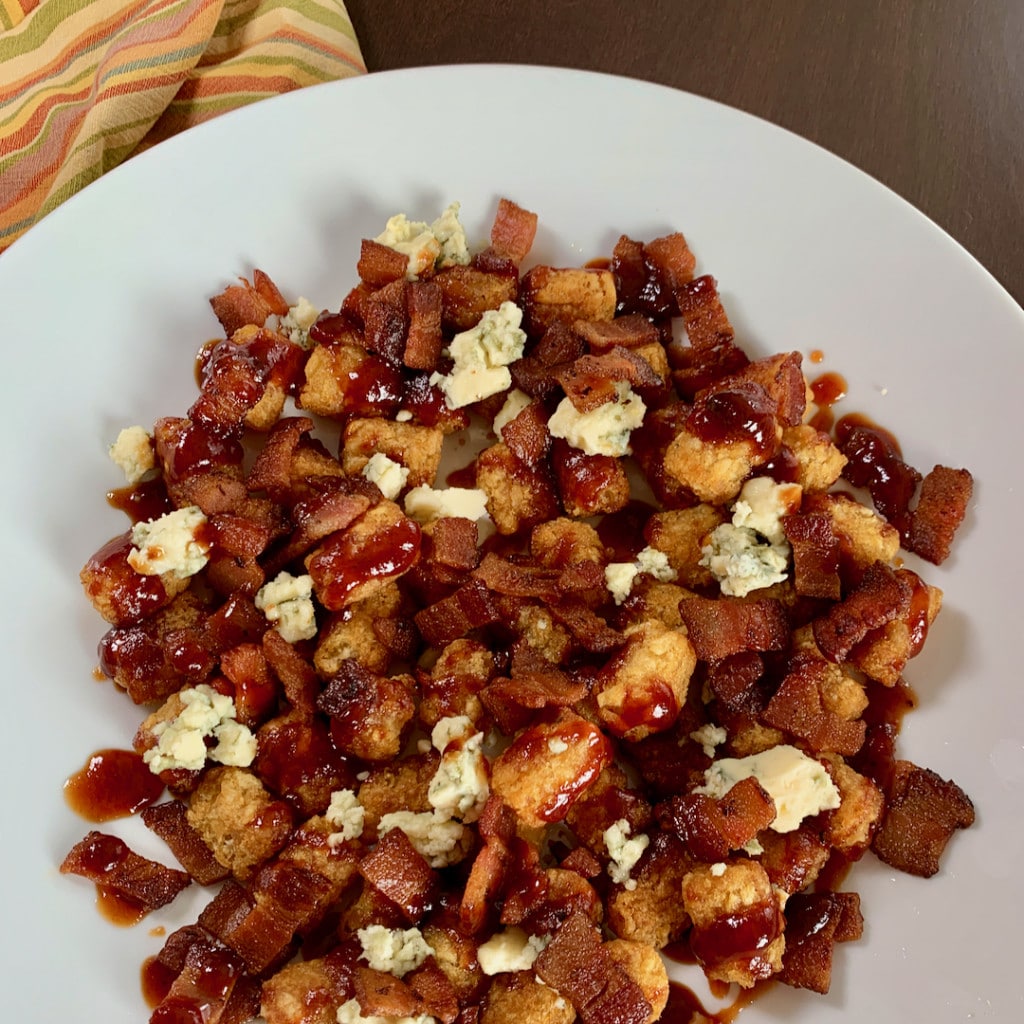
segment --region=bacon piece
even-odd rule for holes
[[[911,514],[908,535],[906,539],[908,548],[928,561],[938,565],[943,563],[949,554],[954,535],[963,521],[973,490],[973,478],[967,470],[936,465],[923,479],[917,506]]]
[[[415,997],[422,1013],[429,1017],[434,1017],[443,1024],[455,1024],[459,1017],[459,1000],[458,995],[452,983],[433,957],[429,957],[423,964],[410,973],[403,979]]]
[[[657,328],[645,317],[639,314],[629,314],[610,321],[575,321],[571,326],[573,332],[581,337],[593,353],[601,355],[617,348],[631,349],[658,343],[661,337]]]
[[[600,933],[583,913],[574,913],[559,927],[551,942],[535,961],[534,969],[540,978],[572,1003],[583,1024],[647,1024],[651,1014],[651,1006],[640,988],[611,956],[602,942]]]
[[[558,571],[529,565],[518,565],[492,552],[488,552],[474,572],[474,577],[482,581],[488,589],[496,593],[516,596],[537,598],[547,602],[554,601],[559,594],[558,581],[560,575]]]
[[[734,331],[719,297],[715,280],[708,275],[695,279],[678,290],[676,295],[689,343],[689,347],[673,349],[677,362],[673,379],[682,397],[690,401],[701,390],[717,380],[740,371],[749,363],[749,359],[734,340]]]
[[[271,674],[262,647],[255,643],[237,645],[221,655],[221,670],[232,685],[237,721],[253,730],[277,710],[279,688],[275,679]]]
[[[307,417],[287,417],[278,421],[267,436],[247,478],[247,485],[250,490],[265,490],[273,497],[281,496],[289,491],[291,484],[291,465],[294,452],[302,436],[311,432],[314,426],[313,421]]]
[[[176,859],[194,880],[202,885],[209,885],[222,880],[228,876],[230,870],[220,864],[198,832],[187,822],[187,805],[178,801],[168,801],[145,808],[140,815],[144,824],[167,844]]]
[[[749,363],[736,376],[742,379],[751,380],[761,385],[776,405],[778,421],[784,426],[796,426],[803,421],[807,398],[807,385],[801,368],[802,356],[798,351],[774,355]]]
[[[267,663],[281,683],[285,698],[294,708],[311,713],[315,710],[315,701],[321,687],[320,680],[313,666],[303,658],[293,645],[284,640],[277,630],[269,629],[262,636],[262,650]]]
[[[285,315],[289,307],[271,280],[263,271],[255,270],[253,285],[245,277],[240,278],[240,284],[228,286],[222,293],[210,299],[210,304],[226,335],[230,337],[236,330],[247,325],[262,327],[268,317],[274,314]]]
[[[838,601],[841,596],[840,558],[840,543],[833,530],[831,517],[824,513],[789,514],[782,517],[783,528],[792,548],[794,567],[794,585],[797,593],[803,596]]]
[[[870,426],[857,424],[838,437],[838,447],[847,460],[842,472],[842,477],[857,487],[863,487],[868,490],[877,509],[891,525],[897,528],[904,540],[910,525],[910,505],[921,478],[920,472],[904,461],[897,442],[886,430]]]
[[[655,811],[663,828],[678,835],[692,855],[701,860],[713,862],[724,860],[731,851],[742,847],[770,825],[777,815],[773,800],[753,777],[738,781],[724,796],[717,800],[706,794],[696,793],[675,796]]]
[[[466,881],[459,909],[459,922],[462,929],[471,934],[479,933],[488,922],[504,883],[509,859],[509,852],[506,844],[499,839],[491,839],[484,843],[474,860]]]
[[[549,609],[553,617],[568,629],[579,646],[592,653],[607,654],[621,646],[624,642],[623,634],[612,628],[579,598],[570,598],[559,602]]]
[[[644,244],[622,234],[615,245],[610,263],[610,269],[615,278],[617,297],[616,314],[640,314],[651,320],[663,320],[678,314],[678,307],[673,290],[662,268],[666,262],[663,258],[659,266],[650,257]]]
[[[512,678],[499,677],[488,684],[486,691],[499,693],[526,708],[537,709],[548,706],[570,706],[586,696],[588,686],[577,676],[572,676],[552,665],[546,663],[544,667],[521,673],[514,671]]]
[[[759,713],[765,704],[757,684],[765,673],[764,658],[754,650],[730,655],[710,665],[707,674],[707,684],[717,700],[731,711]]]
[[[502,428],[501,438],[514,456],[527,465],[536,464],[546,456],[551,445],[552,439],[547,424],[548,413],[541,402],[534,401],[520,412]]]
[[[79,875],[139,906],[145,913],[157,909],[171,902],[180,892],[191,884],[190,875],[136,854],[118,837],[92,830],[71,849],[60,866],[60,873]]]
[[[865,721],[845,719],[827,706],[823,691],[834,668],[831,664],[811,655],[797,655],[790,664],[788,673],[761,716],[763,723],[785,730],[805,741],[813,752],[829,751],[847,756],[853,756],[863,744],[866,733]]]
[[[525,209],[505,197],[500,199],[490,234],[491,249],[499,256],[507,258],[518,265],[529,253],[534,241],[538,219],[537,214]]]
[[[627,348],[617,347],[601,355],[585,354],[580,356],[567,366],[560,368],[553,374],[578,412],[584,413],[591,411],[616,398],[615,381],[626,381],[635,386],[656,387],[662,383],[661,379],[644,359]]]
[[[933,771],[921,768],[907,760],[898,760],[894,763],[892,778],[886,791],[887,803],[884,816],[872,843],[872,848],[882,861],[899,870],[922,877],[930,877],[939,870],[939,860],[954,831],[971,826],[976,818],[973,803],[955,782],[944,780]]]
[[[430,531],[429,542],[426,546],[426,559],[448,568],[463,571],[470,571],[476,567],[479,561],[478,537],[479,531],[476,522],[462,517],[444,517],[434,522]]]
[[[229,951],[207,940],[194,942],[189,949],[180,972],[171,985],[166,995],[154,1009],[151,1021],[158,1022],[173,1020],[201,1020],[210,1024],[223,1024],[227,1007],[243,974],[243,966],[238,957]]]
[[[804,988],[823,994],[829,992],[835,943],[859,939],[863,930],[863,917],[861,913],[859,894],[850,892],[822,892],[818,893],[795,893],[787,902],[785,909],[786,925],[785,929],[786,943],[779,980],[793,987]]]
[[[424,640],[431,646],[442,647],[465,635],[474,629],[500,621],[500,613],[492,595],[483,580],[473,579],[450,596],[421,610],[414,615],[414,622]]]
[[[831,849],[823,839],[821,830],[814,819],[808,819],[795,830],[785,833],[778,833],[770,829],[761,833],[759,837],[763,850],[758,859],[768,875],[772,884],[787,893],[796,893],[808,886],[818,875],[829,859]]]
[[[907,579],[882,562],[876,562],[867,568],[860,581],[844,600],[834,605],[821,617],[814,620],[812,628],[815,640],[824,657],[836,663],[844,661],[856,644],[863,640],[867,633],[897,619],[905,618],[910,610],[913,589]]]
[[[510,370],[515,387],[536,399],[543,401],[553,397],[560,387],[554,376],[557,370],[585,354],[585,342],[565,321],[556,320],[547,329],[529,353],[511,365]]]
[[[696,258],[690,249],[682,233],[677,232],[651,240],[643,245],[646,260],[658,270],[673,294],[692,280],[696,264]]]
[[[434,905],[440,890],[440,883],[436,873],[414,847],[401,828],[392,828],[381,837],[375,849],[361,859],[359,870],[364,879],[399,908],[409,922],[415,925]]]
[[[230,948],[240,956],[251,973],[258,974],[283,961],[289,956],[296,933],[320,918],[325,910],[332,889],[330,881],[318,873],[277,860],[261,869],[253,883],[250,906],[246,912],[242,898],[233,896],[233,914],[219,922],[205,923],[201,914],[200,923],[209,928]],[[217,932],[210,926],[216,923],[222,925]]]
[[[406,311],[408,326],[402,362],[409,368],[434,372],[438,367],[443,343],[442,332],[442,295],[440,287],[432,281],[410,282],[405,292]]]
[[[360,259],[357,263],[357,272],[362,282],[374,289],[398,280],[404,280],[409,261],[408,256],[387,245],[371,239],[361,239]]]
[[[559,866],[563,869],[571,871],[588,880],[598,878],[602,873],[603,869],[600,861],[584,847],[576,847],[562,859]]]
[[[403,280],[393,282],[367,296],[362,306],[362,315],[364,323],[363,343],[368,351],[374,353],[391,365],[396,367],[402,364],[409,324],[406,295],[409,284]]]
[[[315,546],[317,542],[334,533],[344,530],[370,508],[371,500],[366,494],[354,491],[349,482],[339,479],[322,492],[311,496],[299,502],[291,512],[295,527],[286,545],[271,555],[266,564],[268,577],[274,575],[288,563],[305,554]]]
[[[695,596],[685,598],[678,603],[680,616],[687,628],[689,638],[699,660],[713,662],[746,651],[767,651],[784,649],[789,643],[789,625],[783,605],[775,599],[745,600],[725,597],[714,599]]]

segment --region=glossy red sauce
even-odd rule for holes
[[[125,513],[133,523],[153,520],[173,511],[174,507],[169,498],[162,477],[151,480],[142,481],[132,486],[111,490],[107,495],[107,501],[114,508]]]
[[[105,749],[92,754],[83,768],[68,778],[64,787],[65,798],[71,809],[88,821],[103,822],[131,815],[154,803],[163,792],[164,786],[158,776],[151,772],[140,755],[131,750]]]
[[[142,994],[147,1005],[152,1009],[165,999],[178,973],[164,964],[155,955],[146,959],[143,963],[140,976]]]
[[[835,420],[833,406],[846,396],[848,386],[844,377],[834,372],[829,372],[821,375],[809,383],[817,409],[809,423],[818,430],[829,431],[832,427]]]

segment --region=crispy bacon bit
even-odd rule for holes
[[[711,599],[694,596],[685,598],[679,602],[679,614],[687,628],[689,638],[700,661],[715,662],[732,655],[748,651],[767,651],[784,649],[789,641],[789,626],[785,611],[780,602],[774,599],[748,600],[729,598]]]
[[[214,903],[207,908],[211,912],[205,921],[202,916],[200,922],[240,956],[251,973],[258,974],[288,958],[296,932],[319,918],[325,909],[331,886],[329,880],[314,872],[279,861],[268,864],[256,877],[250,894],[232,892],[219,914],[213,912]]]
[[[790,897],[785,907],[786,927],[786,945],[779,980],[793,987],[806,988],[822,994],[828,993],[830,987],[835,943],[859,939],[863,930],[863,917],[860,911],[860,898],[855,892],[823,893],[797,893]]]
[[[386,245],[371,239],[362,239],[361,244],[361,251],[356,270],[362,281],[373,288],[378,288],[395,281],[404,279],[409,261],[406,255]]]
[[[644,252],[647,259],[660,273],[673,294],[692,280],[696,264],[696,258],[690,249],[682,233],[676,232],[654,239],[644,245]]]
[[[802,357],[798,351],[767,357],[748,364],[736,375],[742,379],[751,380],[761,385],[775,404],[777,417],[782,426],[795,426],[802,422],[807,400],[807,385],[801,369]]]
[[[852,484],[868,490],[877,509],[905,538],[910,522],[910,505],[921,479],[920,473],[903,460],[898,444],[887,431],[865,424],[855,424],[847,429],[839,430],[844,425],[842,420],[837,426],[837,444],[847,461],[841,475]]]
[[[676,295],[690,347],[702,355],[739,351],[734,344],[735,332],[720,300],[716,281],[709,274],[689,281],[677,290]],[[746,366],[746,356],[742,363]]]
[[[189,949],[180,972],[171,985],[167,994],[154,1010],[151,1020],[156,1022],[200,1019],[218,1024],[225,1020],[225,1012],[243,975],[243,966],[237,956],[207,940],[194,942]]]
[[[729,656],[709,666],[707,678],[708,685],[717,700],[721,701],[724,706],[735,711],[750,711],[759,712],[763,705],[760,693],[754,688],[765,672],[764,658],[756,652],[744,652]]]
[[[567,919],[557,931],[551,942],[535,961],[534,968],[538,976],[572,1003],[584,1024],[646,1024],[651,1014],[651,1006],[640,988],[613,959],[601,941],[600,933],[583,914],[577,913]]]
[[[432,646],[442,647],[480,627],[498,622],[501,616],[492,594],[482,580],[473,579],[450,596],[421,610],[414,615],[414,622],[426,642]]]
[[[583,354],[568,365],[559,369],[553,374],[576,409],[583,414],[616,398],[615,381],[626,381],[635,386],[655,387],[661,384],[661,379],[644,359],[627,348],[616,347],[601,355]]]
[[[393,367],[401,364],[405,349],[409,323],[406,295],[409,285],[404,280],[394,282],[370,294],[363,303],[362,310],[364,325],[363,342],[367,350],[377,355]]]
[[[908,548],[934,564],[942,564],[948,556],[955,532],[963,522],[973,490],[973,478],[967,470],[936,465],[923,479],[917,505],[911,515],[909,531],[906,540]]]
[[[536,464],[547,455],[552,439],[547,426],[548,415],[542,403],[534,401],[520,412],[502,428],[502,440],[517,459],[528,465]]]
[[[537,214],[523,208],[504,197],[500,200],[490,234],[491,249],[498,255],[505,257],[518,264],[528,255],[533,244],[537,227]]]
[[[241,284],[228,286],[223,292],[210,300],[210,304],[226,335],[230,337],[237,330],[247,325],[262,327],[269,316],[287,314],[288,306],[269,277],[258,269],[254,274],[254,285],[244,278],[240,278]]]
[[[812,751],[819,752],[829,751],[848,756],[855,754],[863,744],[866,733],[866,725],[862,719],[849,720],[838,714],[827,706],[825,692],[834,666],[816,657],[808,655],[797,655],[790,663],[789,670],[761,717],[766,724],[785,730],[806,742]]]
[[[320,681],[314,668],[292,645],[282,638],[278,630],[270,629],[265,632],[262,638],[262,646],[264,657],[281,684],[285,698],[292,707],[310,713],[315,709],[315,701],[321,687]]]
[[[230,871],[218,862],[205,842],[188,822],[186,805],[176,800],[153,805],[143,810],[141,816],[144,824],[166,843],[177,860],[193,879],[201,885],[210,885],[227,877]]]
[[[855,645],[871,631],[908,614],[913,594],[911,584],[890,567],[877,561],[866,570],[861,580],[842,602],[835,604],[820,618],[813,621],[814,638],[823,655],[829,660],[839,664],[846,659]]]
[[[442,329],[442,295],[440,287],[432,281],[417,281],[409,284],[405,292],[408,327],[403,359],[404,366],[414,369],[428,371],[437,370],[443,344]]]
[[[608,321],[577,321],[572,324],[572,331],[584,339],[591,352],[600,355],[618,348],[631,349],[660,342],[659,330],[645,317],[639,314],[631,314]]]
[[[172,869],[135,853],[120,838],[93,830],[71,849],[60,866],[61,873],[76,874],[138,905],[147,913],[169,903],[192,882],[185,872]]]
[[[685,844],[689,852],[698,859],[711,862],[723,861],[732,851],[741,848],[769,826],[776,816],[776,808],[773,800],[755,778],[739,780],[722,798],[717,800],[705,794],[691,793],[675,797],[657,809],[657,815],[662,827],[675,833]]]
[[[359,871],[366,880],[398,907],[409,922],[415,924],[434,905],[439,889],[438,877],[428,863],[416,850],[409,839],[399,827],[386,832],[380,839],[376,848],[360,860]]]
[[[499,839],[489,839],[480,849],[474,861],[466,882],[459,910],[459,921],[462,928],[472,934],[482,931],[494,911],[496,899],[504,884],[509,858],[507,845]]]
[[[823,513],[788,514],[781,519],[786,536],[792,547],[794,567],[794,585],[797,593],[804,596],[837,601],[841,596],[840,559],[840,543],[833,530],[831,517]]]
[[[606,622],[579,599],[566,599],[553,606],[551,610],[553,617],[571,632],[575,641],[585,650],[594,653],[606,654],[619,647],[624,643],[623,635],[609,626]]]
[[[894,765],[892,778],[887,790],[887,804],[884,816],[871,848],[887,864],[905,872],[923,877],[930,877],[938,871],[940,858],[955,829],[970,827],[974,823],[975,813],[973,803],[955,782],[944,780],[931,770],[920,768],[907,760],[897,760]]]

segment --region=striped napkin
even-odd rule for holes
[[[188,127],[264,97],[311,84],[355,75],[366,70],[349,16],[342,0],[0,0],[0,251],[60,203],[124,159]]]

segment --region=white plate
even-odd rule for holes
[[[905,755],[960,783],[977,803],[977,827],[955,836],[938,877],[925,881],[897,875],[868,856],[853,874],[868,922],[864,941],[839,947],[832,991],[826,998],[779,988],[743,1014],[743,1022],[1024,1020],[1017,919],[1024,901],[1024,688],[1020,683],[1019,585],[1024,573],[1019,527],[1024,465],[1019,437],[1024,341],[1023,312],[975,261],[925,218],[861,172],[778,128],[702,99],[640,82],[568,71],[504,66],[416,69],[312,88],[251,107],[179,136],[115,170],[49,216],[0,259],[7,417],[1,452],[5,700],[0,725],[5,772],[0,878],[3,884],[0,971],[8,1020],[144,1021],[137,968],[162,943],[149,929],[178,919],[158,913],[134,929],[118,930],[96,915],[89,886],[56,873],[61,858],[87,828],[62,803],[61,783],[97,747],[128,744],[140,714],[108,684],[91,678],[102,624],[82,596],[76,576],[83,561],[124,522],[102,499],[119,477],[104,453],[121,426],[185,410],[195,394],[190,360],[199,343],[218,332],[206,298],[259,265],[288,293],[335,306],[354,281],[358,245],[398,209],[427,220],[457,198],[472,236],[484,239],[498,197],[506,195],[541,214],[535,259],[569,264],[608,253],[620,232],[643,239],[680,228],[698,255],[700,271],[715,274],[741,339],[753,353],[820,349],[851,386],[846,408],[867,412],[897,432],[909,462],[928,470],[936,461],[973,470],[976,496],[950,562],[925,577],[945,589],[945,606],[925,650],[907,672],[923,706],[907,720],[900,747]],[[181,914],[195,914],[199,900],[185,894]],[[144,835],[139,849],[160,855],[159,843]]]

